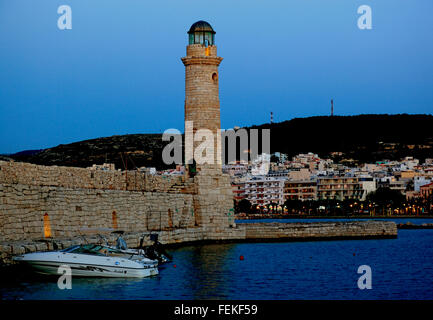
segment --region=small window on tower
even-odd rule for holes
[[[219,82],[218,81],[218,77],[217,73],[213,73],[212,75],[212,79],[214,82],[215,83]]]

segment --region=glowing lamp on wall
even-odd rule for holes
[[[51,231],[50,221],[49,217],[47,213],[45,213],[43,218],[44,226],[44,237],[46,238],[50,238],[52,236]]]
[[[113,211],[112,214],[112,227],[113,229],[117,229],[118,227],[117,219],[117,215],[116,211]]]

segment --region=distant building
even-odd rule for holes
[[[409,170],[413,170],[415,167],[419,165],[419,160],[412,157],[405,157],[403,161],[402,162]]]
[[[425,161],[425,165],[433,165],[433,158],[426,158]]]
[[[401,192],[403,194],[405,194],[406,186],[406,182],[401,180],[397,180],[394,176],[388,176],[377,180],[377,187],[380,188],[388,188],[392,190],[397,190]]]
[[[370,173],[382,171],[383,169],[382,167],[376,164],[364,164],[363,169],[368,172]]]
[[[283,163],[287,161],[288,159],[288,158],[287,154],[281,153],[279,152],[275,152],[275,153],[271,155],[274,156],[278,158],[279,163]]]
[[[317,200],[317,185],[316,181],[302,180],[295,181],[291,181],[287,180],[284,185],[284,200],[299,200],[303,201],[308,200]]]
[[[111,163],[105,163],[101,165],[93,164],[92,167],[88,167],[88,169],[95,170],[113,171],[115,171],[115,164]]]
[[[223,165],[222,167],[223,173],[229,174],[231,176],[245,175],[248,171],[248,165],[239,163],[235,163],[237,164],[231,164]]]
[[[245,190],[245,182],[233,182],[232,185],[233,196],[235,201],[238,202],[244,199],[246,199]]]
[[[269,177],[275,177],[287,179],[289,171],[287,170],[282,170],[278,171],[269,171],[267,175]]]
[[[420,177],[415,177],[414,182],[414,191],[420,192],[419,191],[421,186],[426,185],[432,182],[432,180],[427,178],[423,176],[418,176]]]
[[[138,170],[145,173],[145,174],[149,174],[154,175],[157,173],[156,168],[152,167],[140,167]]]
[[[419,198],[421,195],[422,194],[418,191],[406,191],[406,199],[408,200],[416,198]]]
[[[429,184],[421,186],[420,189],[420,191],[421,197],[426,198],[432,197],[433,195],[433,183],[429,183]]]
[[[245,198],[249,200],[252,204],[257,206],[262,207],[272,203],[280,204],[280,205],[284,204],[284,183],[285,179],[276,178],[270,177],[255,177],[251,179],[244,182],[244,194]]]
[[[295,181],[304,180],[310,180],[311,173],[309,169],[305,168],[302,168],[298,169],[293,169],[288,172],[287,176],[289,180],[297,180]]]
[[[406,186],[404,181],[390,181],[389,184],[389,188],[392,190],[397,190],[399,191],[403,194],[405,194]]]
[[[361,176],[357,178],[359,183],[362,186],[363,192],[362,196],[360,198],[361,201],[364,201],[369,193],[374,192],[377,190],[377,186],[376,181],[372,176]]]
[[[406,170],[408,171],[401,171],[401,179],[412,179],[414,178],[416,174],[415,171],[411,170]]]
[[[264,154],[259,155],[253,162],[252,160],[251,174],[255,176],[263,176],[268,174],[270,166],[270,160],[271,156],[272,155],[263,153]]]
[[[364,195],[364,190],[362,186],[357,177],[335,176],[337,177],[319,177],[318,180],[317,187],[318,199],[333,199],[337,200],[354,199],[361,199]]]

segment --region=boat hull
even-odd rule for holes
[[[159,274],[157,267],[143,265],[137,262],[121,259],[101,257],[81,257],[86,255],[67,254],[59,252],[56,253],[52,252],[52,254],[42,253],[36,253],[24,255],[14,260],[30,267],[36,272],[40,274],[51,275],[62,275],[64,271],[58,268],[65,266],[70,268],[72,277],[85,277],[136,278],[142,278]]]

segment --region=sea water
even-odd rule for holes
[[[216,244],[187,246],[169,251],[173,256],[173,262],[163,265],[158,276],[140,279],[72,278],[72,289],[60,290],[57,284],[58,277],[40,276],[10,268],[0,275],[0,298],[8,300],[13,299],[156,299],[273,299],[283,300],[300,299],[433,299],[433,229],[411,230],[398,230],[398,239],[372,240],[313,241],[297,242]],[[358,268],[364,264],[371,268],[371,289],[359,289],[358,280],[363,275],[358,273]],[[431,220],[395,220],[398,224],[410,221],[417,225]],[[320,220],[297,220],[285,222],[312,222]],[[264,220],[269,222],[277,220]]]

